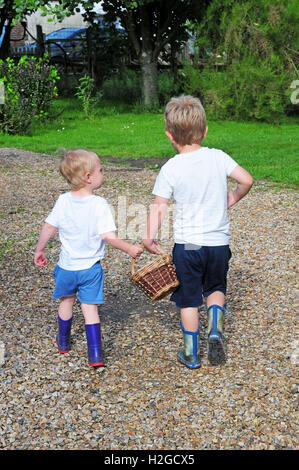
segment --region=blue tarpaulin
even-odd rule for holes
[[[0,36],[0,45],[1,47],[2,43],[5,33],[5,30],[6,22],[3,28],[2,32]]]

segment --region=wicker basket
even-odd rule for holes
[[[172,257],[160,249],[161,254],[158,258],[142,268],[141,268],[135,272],[134,268],[135,266],[135,259],[132,259],[131,264],[131,278],[132,282],[146,294],[153,301],[162,299],[174,291],[179,286],[179,282],[176,276],[175,268],[172,262]]]

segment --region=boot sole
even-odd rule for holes
[[[93,363],[88,362],[89,365],[95,367],[100,366],[104,366],[104,363],[103,362]]]
[[[191,363],[182,359],[178,356],[177,357],[178,362],[179,362],[184,365],[190,369],[196,369],[201,367],[201,362],[195,363]]]
[[[61,354],[65,354],[69,352],[70,350],[71,349],[65,350],[63,350],[59,349],[59,346],[58,348],[58,352]],[[56,339],[56,341],[57,347],[58,345],[58,343]]]
[[[218,338],[217,338],[212,337],[208,339],[208,358],[209,362],[213,365],[218,365],[225,361],[225,357],[224,346],[222,340]]]

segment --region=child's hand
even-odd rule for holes
[[[47,264],[47,258],[44,252],[42,251],[36,251],[34,258],[34,262],[36,266],[41,267],[46,266]]]
[[[44,251],[50,238],[53,236],[56,230],[56,227],[51,225],[46,222],[45,222],[41,231],[39,239],[35,250],[34,261],[35,265],[39,267],[46,266],[47,264],[47,258]]]
[[[141,254],[142,253],[144,248],[142,246],[135,244],[137,245],[132,245],[129,250],[129,252],[128,254],[133,258],[138,258]]]
[[[239,201],[236,199],[234,191],[229,191],[227,195],[227,207],[228,209],[232,206],[237,202]]]
[[[159,246],[158,242],[157,242],[153,240],[149,240],[143,239],[143,244],[146,249],[151,253],[156,254],[160,254]]]

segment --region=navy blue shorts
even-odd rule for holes
[[[53,276],[55,280],[55,287],[52,299],[56,299],[64,297],[72,297],[78,293],[78,299],[81,303],[90,304],[103,304],[104,302],[103,288],[104,280],[104,273],[99,261],[90,268],[76,271],[66,270],[56,265],[54,269]]]
[[[226,294],[227,275],[231,253],[229,245],[219,246],[203,246],[196,249],[190,249],[190,245],[179,244],[175,244],[173,251],[173,260],[180,285],[176,291],[171,296],[170,300],[175,302],[179,308],[197,307],[203,304],[202,296],[206,297],[216,291]],[[191,244],[191,248],[195,248]]]

